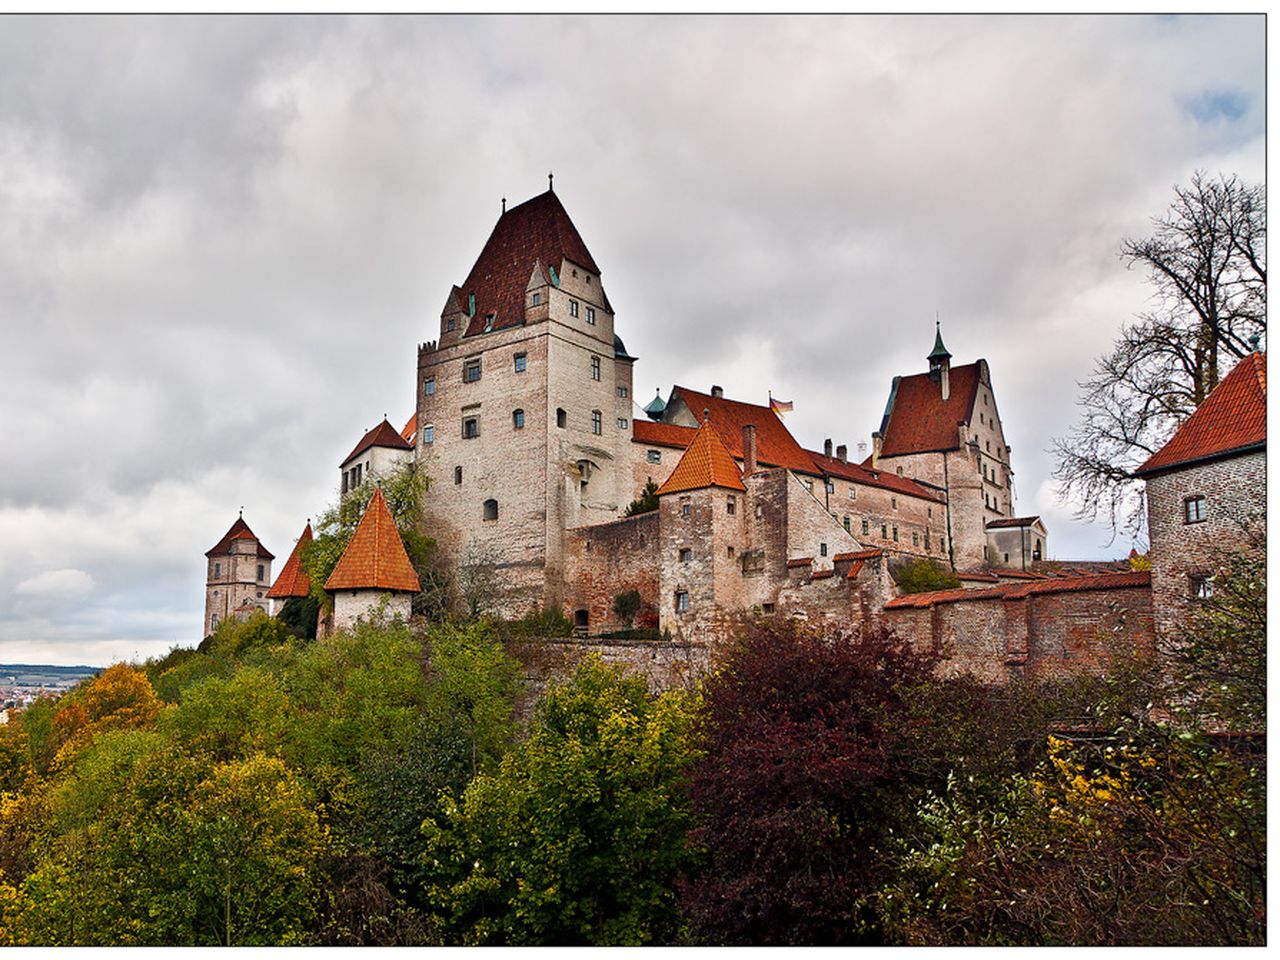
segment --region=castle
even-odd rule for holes
[[[613,610],[617,596],[636,591],[644,618],[684,646],[706,648],[743,614],[796,616],[847,625],[879,620],[943,651],[956,668],[975,670],[997,680],[1042,663],[1069,670],[1101,623],[1140,644],[1153,635],[1152,585],[1163,573],[1048,565],[1048,533],[1040,518],[1016,516],[1012,461],[986,360],[953,366],[938,326],[925,371],[894,378],[869,455],[859,461],[828,439],[820,452],[800,445],[779,416],[780,405],[751,403],[678,385],[641,409],[634,394],[633,367],[596,262],[554,192],[550,191],[503,212],[466,279],[448,290],[435,339],[419,345],[414,414],[400,431],[385,420],[363,436],[340,466],[343,495],[413,457],[431,481],[423,504],[427,527],[450,574],[482,565],[499,585],[493,610],[511,617],[544,606],[565,610],[584,637],[629,627]],[[206,633],[223,617],[302,593],[296,562],[268,591],[271,558],[240,520],[209,554]],[[890,568],[912,559],[928,559],[961,577],[961,590],[899,596]],[[363,598],[342,603],[344,623],[381,591],[403,596],[410,585],[364,564],[333,589]],[[1164,481],[1151,480],[1153,572],[1167,536],[1155,508]],[[657,509],[624,516],[650,483],[657,486]],[[1237,493],[1252,502],[1262,496],[1255,470]],[[1170,465],[1144,467],[1149,478],[1169,475]]]

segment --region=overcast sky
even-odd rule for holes
[[[1115,255],[1122,237],[1139,236],[1196,168],[1264,178],[1264,21],[1258,17],[900,17],[871,18],[3,18],[0,32],[0,661],[104,664],[200,640],[205,553],[245,507],[245,518],[282,563],[305,521],[334,498],[340,457],[386,412],[398,427],[413,410],[416,343],[434,337],[450,285],[463,281],[501,209],[545,190],[547,171],[597,262],[635,368],[638,401],[678,383],[761,403],[769,391],[796,404],[786,423],[805,446],[866,442],[878,425],[893,375],[925,370],[936,312],[956,364],[987,358],[1013,456],[1020,513],[1045,516],[1057,558],[1100,558],[1128,552],[1106,529],[1078,524],[1055,498],[1048,446],[1074,423],[1077,383],[1151,292]]]

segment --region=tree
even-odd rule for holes
[[[883,631],[867,631],[858,636],[823,636],[791,621],[753,624],[732,647],[718,671],[707,682],[700,726],[704,755],[696,765],[691,790],[698,826],[690,836],[706,853],[706,868],[683,886],[683,906],[700,941],[724,944],[845,944],[876,939],[876,932],[857,904],[880,886],[881,850],[899,818],[910,761],[906,747],[908,690],[928,680],[932,661],[914,653]]]
[[[470,944],[641,944],[671,942],[680,933],[673,881],[692,861],[685,839],[691,816],[684,784],[691,755],[691,711],[687,696],[675,691],[651,698],[642,679],[628,676],[593,657],[582,663],[568,680],[552,686],[540,702],[530,738],[506,756],[496,774],[480,774],[459,798],[444,792],[436,818],[426,820],[427,862],[435,878],[427,894],[452,936]]]
[[[625,518],[656,510],[659,504],[657,495],[658,485],[650,476],[647,480],[640,497],[630,503],[624,513]]]
[[[1082,420],[1067,437],[1053,442],[1057,465],[1055,473],[1063,500],[1078,504],[1077,515],[1089,521],[1106,515],[1115,531],[1139,532],[1143,523],[1142,488],[1131,472],[1164,444],[1178,426],[1212,390],[1234,362],[1250,353],[1265,334],[1265,197],[1262,187],[1223,174],[1214,180],[1197,171],[1188,187],[1175,187],[1175,200],[1166,214],[1153,218],[1151,236],[1123,241],[1120,255],[1130,266],[1146,268],[1155,289],[1155,308],[1125,326],[1112,352],[1100,359],[1092,376],[1082,383]]]
[[[639,611],[643,601],[639,592],[633,589],[619,594],[615,598],[613,604],[613,612],[624,624],[626,629],[630,629],[636,615]]]
[[[958,588],[962,585],[957,576],[949,570],[945,570],[935,562],[925,557],[914,560],[890,565],[890,573],[898,587],[906,594]]]

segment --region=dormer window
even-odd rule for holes
[[[541,292],[534,292],[531,296],[531,306],[539,306],[541,303]]]

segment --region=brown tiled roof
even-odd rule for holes
[[[206,557],[220,556],[229,554],[232,541],[239,539],[248,539],[256,541],[256,555],[260,558],[269,560],[274,559],[274,555],[265,548],[241,517],[231,527],[221,540],[212,548],[205,553]]]
[[[859,559],[852,564],[846,575],[846,579],[855,581],[863,568],[865,561],[861,559]]]
[[[805,450],[817,466],[830,475],[857,483],[873,486],[939,502],[945,502],[945,495],[941,492],[911,479],[886,470],[873,470],[862,465],[832,457],[813,451]]]
[[[1034,595],[1128,588],[1150,588],[1150,571],[1085,575],[1074,577],[1053,578],[1017,583],[1006,583],[983,589],[954,589],[905,595],[891,600],[885,604],[885,609],[926,608],[938,604],[982,600],[1007,599],[1023,599]]]
[[[713,396],[676,385],[672,396],[681,398],[694,417],[701,422],[704,409],[709,411],[711,422],[726,447],[735,459],[744,461],[743,442],[743,426],[752,425],[756,428],[757,464],[766,466],[781,467],[820,477],[822,472],[789,432],[774,412],[768,407]]]
[[[816,580],[830,578],[834,576],[834,570],[821,570],[813,572],[811,579]]]
[[[967,581],[998,582],[998,577],[994,573],[987,571],[959,571],[955,574],[958,580]]]
[[[839,553],[833,556],[833,562],[839,562],[849,560],[860,561],[868,559],[873,559],[883,555],[883,551],[878,548],[872,548],[859,551]]]
[[[715,486],[744,491],[741,472],[710,423],[704,423],[697,431],[670,475],[657,491],[657,496]]]
[[[632,442],[644,444],[673,447],[682,449],[688,446],[696,432],[697,428],[652,421],[632,419],[633,434]]]
[[[375,446],[386,447],[394,449],[412,449],[411,445],[394,429],[385,417],[377,426],[369,430],[360,440],[348,456],[340,462],[344,465],[370,448]]]
[[[1241,360],[1179,428],[1170,440],[1135,472],[1135,476],[1144,476],[1180,465],[1204,460],[1263,445],[1266,440],[1266,389],[1265,354],[1257,351]]]
[[[1030,526],[1040,520],[1040,516],[1036,516],[1017,518],[1004,518],[987,522],[986,529],[1001,528],[1013,528]]]
[[[1011,569],[998,569],[994,572],[999,579],[1041,580],[1050,578],[1047,574]]]
[[[417,417],[415,412],[409,419],[400,433],[401,438],[407,443],[412,445],[417,429]]]
[[[470,336],[485,332],[487,315],[494,314],[493,330],[522,325],[525,317],[525,292],[536,265],[540,264],[545,279],[550,280],[545,269],[553,266],[558,272],[566,259],[598,275],[600,271],[559,200],[551,190],[508,210],[502,214],[459,292],[460,303],[465,311],[470,296],[475,296],[475,312],[463,336]]]
[[[311,582],[301,563],[301,556],[307,545],[312,542],[313,536],[311,525],[307,523],[276,581],[267,592],[266,597],[274,599],[284,599],[294,597],[305,597],[309,595]]]
[[[970,422],[979,380],[979,361],[972,364],[951,367],[949,375],[950,396],[945,402],[942,398],[940,383],[925,373],[899,378],[892,405],[882,429],[882,457],[924,452],[958,449],[960,445],[957,424]]]
[[[801,558],[789,559],[786,564],[787,568],[797,568],[814,564],[813,560],[810,556],[805,558]]]
[[[374,589],[417,593],[421,590],[420,582],[412,566],[381,489],[376,489],[352,538],[323,588],[330,591],[342,589]]]

